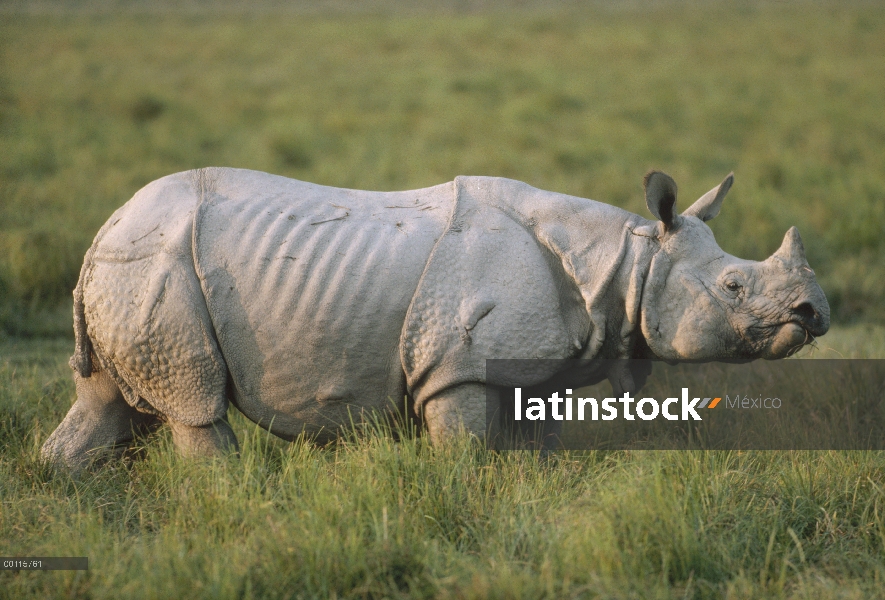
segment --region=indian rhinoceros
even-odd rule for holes
[[[229,403],[270,432],[290,440],[304,432],[321,442],[336,437],[358,412],[390,409],[408,399],[434,444],[461,429],[483,436],[487,420],[485,360],[491,358],[654,358],[668,360],[783,358],[828,331],[829,306],[806,260],[797,229],[789,229],[779,250],[762,263],[739,259],[722,252],[705,222],[716,216],[734,177],[730,175],[681,214],[676,213],[676,182],[656,170],[645,177],[646,203],[656,222],[600,202],[537,189],[518,181],[492,177],[458,177],[452,182],[413,191],[373,192],[333,188],[248,170],[211,168],[172,175],[149,184],[109,218],[88,251],[74,295],[75,354],[71,359],[78,399],[42,449],[46,458],[76,468],[95,450],[125,444],[136,429],[166,422],[177,448],[186,454],[213,454],[238,447],[226,418]],[[608,374],[617,388],[638,388],[627,373]],[[534,373],[532,385],[555,373]]]

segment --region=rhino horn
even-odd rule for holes
[[[710,220],[716,217],[720,211],[723,200],[734,182],[734,173],[732,172],[716,187],[712,189],[702,196],[693,204],[689,208],[684,211],[683,215],[690,216],[694,216],[705,222]]]
[[[773,255],[781,260],[789,266],[800,267],[807,267],[808,265],[805,255],[803,243],[797,229],[794,225],[786,233],[779,249]]]

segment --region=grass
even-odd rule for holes
[[[6,10],[0,28],[0,330],[16,335],[47,335],[66,330],[66,306],[84,253],[99,226],[142,185],[169,173],[210,164],[254,168],[325,184],[366,189],[406,189],[441,183],[461,174],[505,175],[545,188],[613,203],[647,216],[639,180],[650,167],[669,171],[681,186],[683,207],[735,169],[737,182],[714,229],[723,248],[736,255],[757,260],[771,254],[790,225],[798,225],[838,321],[883,320],[885,285],[885,120],[879,100],[885,96],[885,11],[873,3],[708,3],[656,2],[642,7],[504,11],[371,15],[315,11],[79,12],[32,14]]]
[[[728,452],[654,451],[563,453],[546,462],[527,452],[492,453],[464,440],[434,449],[418,436],[395,442],[388,432],[369,429],[328,448],[283,443],[234,413],[231,420],[242,445],[241,459],[200,462],[178,458],[164,429],[144,444],[140,460],[112,462],[75,480],[50,473],[38,460],[38,449],[74,399],[70,371],[65,362],[72,348],[68,340],[15,340],[0,345],[0,550],[5,556],[66,555],[90,557],[88,572],[0,572],[0,597],[265,598],[883,598],[885,591],[885,454],[878,452]],[[883,357],[885,326],[838,328],[819,342],[844,356]]]

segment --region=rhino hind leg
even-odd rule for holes
[[[138,437],[149,434],[162,425],[164,418],[138,411],[127,403],[118,385],[106,370],[100,370],[85,378],[74,371],[77,399],[62,422],[42,446],[41,456],[50,463],[76,473],[92,463],[120,456]],[[238,442],[225,416],[205,426],[192,426],[168,419],[176,451],[187,457],[216,456],[239,451]]]
[[[85,378],[75,371],[74,376],[77,393],[77,399],[62,422],[42,446],[41,454],[44,459],[58,466],[66,467],[75,473],[93,461],[121,454],[139,434],[147,434],[161,424],[157,417],[137,411],[126,402],[118,386],[106,371],[100,370]]]

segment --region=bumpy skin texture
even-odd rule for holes
[[[247,170],[208,169],[168,176],[147,186],[108,220],[87,254],[75,294],[76,351],[72,361],[79,400],[42,450],[49,459],[77,468],[95,450],[125,442],[141,418],[169,422],[177,448],[197,456],[236,450],[236,441],[224,417],[231,401],[249,418],[286,439],[306,433],[324,442],[367,411],[399,410],[408,396],[436,442],[461,429],[485,435],[487,385],[541,385],[554,374],[542,363],[507,381],[486,381],[484,366],[487,358],[649,358],[707,360],[723,358],[780,358],[827,331],[830,309],[804,257],[797,231],[790,229],[780,250],[762,264],[733,258],[720,250],[705,222],[716,215],[731,184],[731,175],[680,215],[676,213],[676,184],[657,171],[646,176],[646,199],[657,223],[605,204],[537,189],[502,178],[460,177],[448,184],[405,192],[369,192],[330,188]],[[574,374],[576,385],[609,378],[616,392],[638,390],[648,373],[591,369]]]
[[[88,335],[101,365],[109,371],[130,405],[191,426],[205,426],[221,418],[227,410],[225,391],[227,369],[217,346],[213,329],[194,267],[192,248],[192,220],[200,199],[188,177],[179,177],[150,184],[112,216],[95,245],[91,265],[84,267],[83,298]]]

